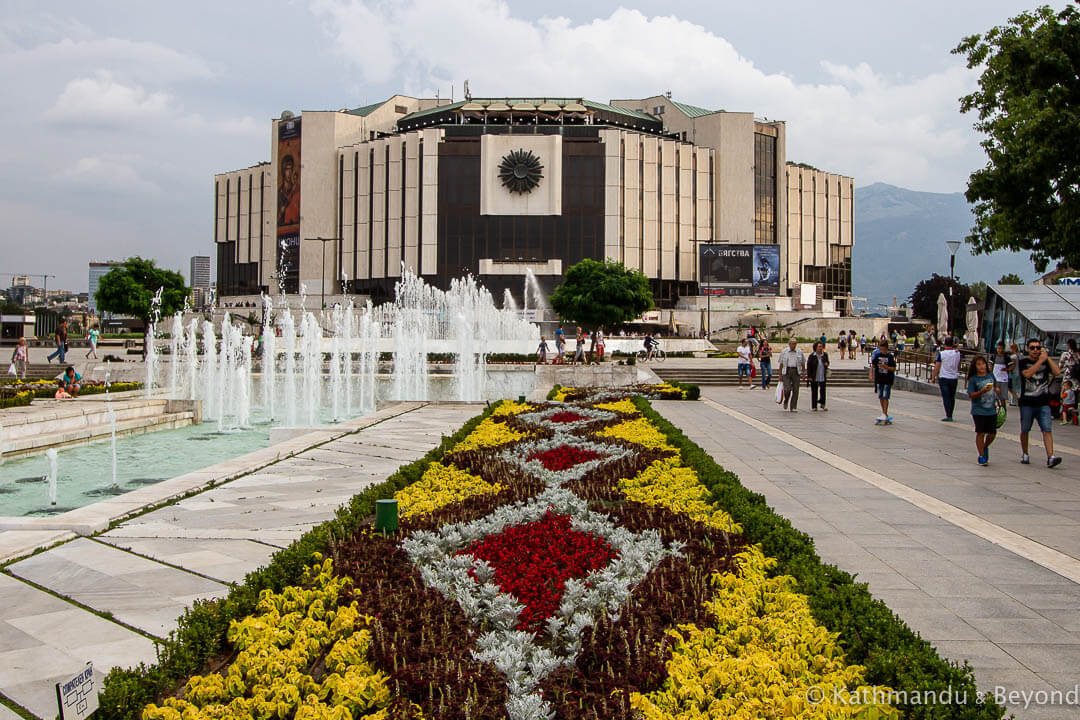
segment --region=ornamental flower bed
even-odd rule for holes
[[[500,404],[395,493],[402,517],[399,530],[388,537],[365,529],[345,535],[327,533],[328,557],[315,556],[298,584],[261,592],[253,612],[231,619],[216,658],[141,710],[143,720],[426,718],[537,720],[555,718],[732,718],[748,720],[771,718],[999,718],[1001,708],[980,702],[961,707],[893,707],[882,679],[973,687],[970,673],[945,664],[862,589],[797,552],[802,540],[769,513],[714,481],[715,470],[629,390],[569,390],[573,403]],[[762,545],[749,542],[747,529],[716,501],[724,496],[760,535]],[[213,608],[199,617],[213,625]],[[863,616],[881,624],[867,628]]]

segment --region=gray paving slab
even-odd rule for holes
[[[1030,539],[1052,538],[1048,546],[1074,559],[1080,554],[1080,489],[1080,457],[1067,456],[1060,473],[1004,460],[1016,443],[1006,437],[994,446],[992,466],[982,469],[974,465],[973,431],[954,422],[950,427],[937,421],[934,398],[894,392],[894,407],[911,410],[890,428],[872,426],[873,397],[856,389],[830,392],[830,406],[843,412],[792,414],[780,412],[761,394],[725,388],[707,388],[702,394],[739,414],[722,412],[706,403],[657,402],[656,408],[725,467],[736,468],[745,487],[760,493],[798,528],[812,536],[822,559],[854,574],[947,658],[971,661],[981,691],[997,686],[1034,691],[1057,686],[1062,668],[1080,667],[1080,585],[908,501],[830,463],[846,460]],[[1017,717],[1079,718],[1076,707],[1018,709]],[[808,443],[818,449],[813,456],[786,438]],[[769,430],[739,419],[742,415],[768,423]],[[1076,437],[1067,439],[1066,447],[1080,447]]]
[[[99,611],[112,613],[118,620],[157,637],[164,637],[175,628],[177,619],[194,601],[222,597],[229,591],[226,585],[87,539],[80,539],[14,564],[8,568],[12,574]],[[65,632],[65,622],[57,621],[57,632]]]
[[[95,664],[95,682],[99,683],[113,666],[128,666],[155,660],[154,643],[145,637],[6,575],[0,575],[0,692],[40,717],[52,718],[57,712],[53,683],[62,675],[73,674],[89,660]]]

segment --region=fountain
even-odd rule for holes
[[[48,497],[50,505],[55,506],[57,502],[57,450],[54,448],[48,448],[45,453],[48,465],[47,479],[48,491]]]
[[[156,380],[159,361],[158,354],[155,344],[156,327],[160,317],[160,310],[164,288],[160,286],[153,298],[151,306],[151,313],[152,321],[147,329],[144,339],[146,374],[145,389],[147,398],[151,397]]]
[[[179,313],[173,317],[167,385],[171,396],[201,400],[203,418],[217,422],[219,432],[231,432],[258,423],[272,422],[292,427],[315,426],[374,411],[378,396],[396,400],[426,400],[436,396],[468,401],[479,401],[492,393],[486,359],[491,352],[530,352],[538,340],[539,331],[508,306],[498,310],[489,292],[470,277],[453,280],[448,291],[441,291],[405,269],[396,285],[394,301],[374,308],[370,302],[358,308],[351,300],[318,312],[301,310],[295,317],[284,299],[278,305],[268,296],[262,298],[264,309],[260,363],[253,363],[250,336],[227,313],[217,329],[208,319],[200,324],[195,318],[185,326]],[[156,383],[159,355],[152,341],[148,346],[148,393]],[[392,353],[391,376],[380,391],[379,360],[382,352]],[[429,353],[453,356],[449,373],[428,362]],[[530,302],[539,297],[538,289],[530,293]],[[431,384],[436,381],[451,380],[437,388]]]
[[[116,420],[111,398],[109,393],[111,374],[111,363],[107,361],[106,365],[104,385],[106,398],[105,398],[110,424],[111,456],[112,486],[117,488],[117,464],[116,441]]]

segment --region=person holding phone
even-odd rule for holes
[[[1031,338],[1027,344],[1027,356],[1019,359],[1018,366],[1020,377],[1020,392],[1019,404],[1021,420],[1020,444],[1022,452],[1021,463],[1029,465],[1029,434],[1033,423],[1037,422],[1042,433],[1047,459],[1047,468],[1054,468],[1061,464],[1061,458],[1054,454],[1052,431],[1052,418],[1050,406],[1050,383],[1052,378],[1060,374],[1060,369],[1054,360],[1050,357],[1038,338]]]

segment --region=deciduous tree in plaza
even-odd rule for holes
[[[964,39],[952,52],[966,57],[969,68],[982,70],[977,90],[960,98],[962,112],[977,112],[975,128],[986,136],[981,142],[989,162],[970,176],[965,197],[974,205],[975,225],[967,239],[977,254],[1001,249],[1030,252],[1035,268],[1042,273],[1050,262],[1059,259],[1071,267],[1080,267],[1080,60],[1080,12],[1071,5],[1058,12],[1047,6],[1017,15],[1006,24]]]
[[[162,289],[160,310],[162,315],[168,315],[183,309],[185,299],[190,293],[180,273],[156,267],[155,261],[136,256],[126,259],[123,264],[101,277],[95,297],[99,310],[118,314],[129,315],[142,319],[147,326],[152,320],[151,316],[153,299],[159,288]]]
[[[568,269],[564,283],[557,288],[550,298],[551,306],[559,316],[565,320],[575,322],[590,331],[600,327],[611,327],[638,317],[653,306],[652,295],[647,278],[639,271],[626,268],[622,263],[597,261],[585,259]]]
[[[964,322],[967,300],[976,293],[970,288],[957,280],[935,273],[929,278],[918,283],[910,297],[910,305],[914,317],[929,319],[935,322],[937,315],[937,301],[940,294],[945,294],[950,323],[959,328]]]
[[[1018,275],[1014,273],[1006,273],[1000,277],[998,284],[1005,285],[1023,285],[1024,283],[1023,279]]]

